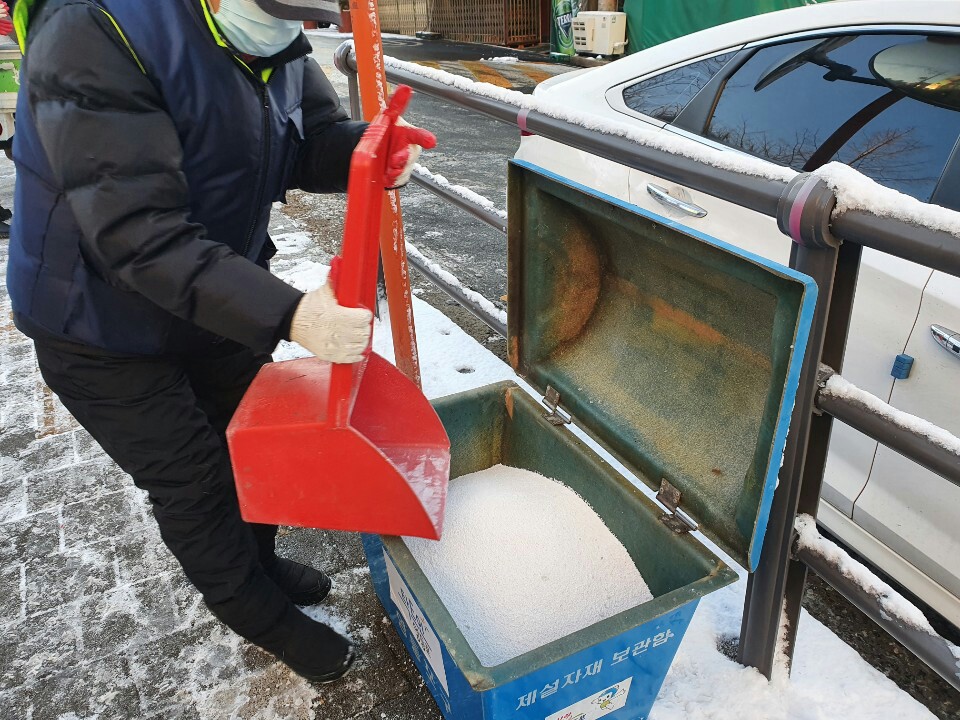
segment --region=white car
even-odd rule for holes
[[[754,17],[692,34],[637,53],[602,67],[557,76],[539,85],[534,95],[612,120],[658,128],[731,153],[744,153],[799,170],[812,170],[833,159],[846,163],[881,183],[924,201],[960,210],[960,113],[947,103],[934,104],[912,98],[880,81],[873,70],[915,64],[909,59],[930,51],[952,64],[946,92],[960,93],[960,3],[953,0],[853,0],[818,4]],[[840,423],[835,422],[819,514],[821,524],[960,628],[960,488]],[[865,248],[842,376],[900,409],[925,418],[960,436],[960,350],[941,347],[931,330],[932,324],[960,332],[960,279]],[[774,220],[694,190],[532,135],[523,139],[516,157],[786,265],[791,245]],[[916,358],[908,379],[896,380],[890,373],[899,353]]]

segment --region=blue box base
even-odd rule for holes
[[[588,648],[541,667],[532,664],[515,677],[491,686],[489,678],[475,677],[471,683],[452,656],[442,630],[426,613],[399,566],[378,535],[363,535],[363,543],[376,593],[446,720],[505,720],[510,717],[525,720],[642,720],[647,718],[698,604],[695,599],[639,626],[603,640]]]

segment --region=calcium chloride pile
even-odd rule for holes
[[[440,542],[409,538],[404,541],[484,667],[496,665],[652,599],[651,592],[624,547],[583,499],[565,485],[526,470],[499,465],[452,481],[449,487],[443,536]]]

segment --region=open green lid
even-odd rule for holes
[[[509,168],[509,356],[514,369],[543,394],[549,386],[559,393],[560,405],[576,423],[655,490],[664,479],[681,493],[680,509],[698,523],[700,529],[743,566],[753,571],[758,561],[783,452],[817,294],[812,278],[517,160]]]

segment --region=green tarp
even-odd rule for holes
[[[812,4],[818,0],[625,0],[624,11],[627,15],[628,52],[635,52],[693,32],[735,20],[772,11]]]

